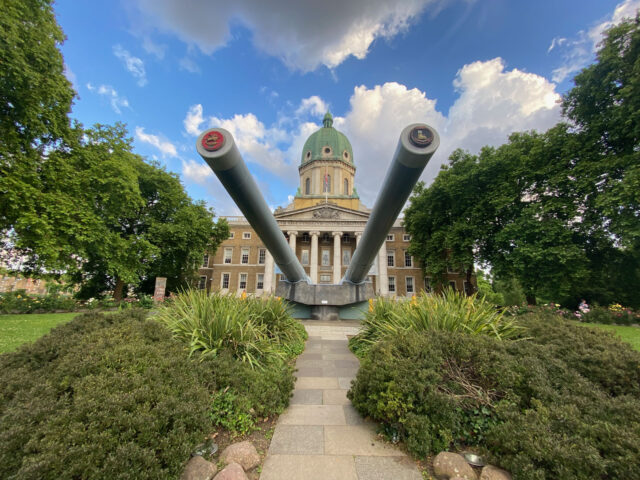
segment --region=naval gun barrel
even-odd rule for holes
[[[265,245],[273,257],[275,262],[290,283],[295,283],[302,281],[310,282],[305,271],[287,242],[266,202],[260,192],[242,157],[230,132],[220,127],[203,132],[198,138],[196,146],[198,152],[211,168]]]
[[[428,162],[437,149],[440,143],[439,136],[435,129],[425,124],[411,124],[403,129],[393,158],[382,187],[364,230],[363,234],[344,277],[343,282],[359,284],[364,281],[378,253],[395,221]]]

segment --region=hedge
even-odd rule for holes
[[[85,314],[57,328],[33,344],[22,347],[18,352],[0,355],[0,478],[15,479],[103,478],[108,479],[130,478],[143,479],[177,478],[193,450],[219,422],[213,407],[215,396],[224,391],[233,394],[237,404],[254,410],[254,415],[266,415],[278,412],[286,407],[293,385],[292,368],[284,363],[258,375],[250,367],[223,355],[213,358],[189,357],[182,343],[174,339],[165,327],[139,311],[132,310],[113,315]]]
[[[518,479],[568,479],[640,478],[640,395],[637,387],[640,368],[640,354],[610,335],[584,330],[554,316],[524,316],[521,321],[525,328],[520,339],[500,341],[494,338],[447,332],[431,332],[427,335],[401,334],[387,339],[374,346],[362,363],[349,397],[361,413],[381,422],[388,435],[405,441],[409,450],[419,457],[456,447],[474,446],[485,454],[491,462],[507,469]]]

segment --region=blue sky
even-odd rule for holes
[[[318,128],[327,108],[334,114],[334,125],[351,139],[356,167],[356,186],[364,202],[371,207],[403,126],[418,121],[429,123],[439,131],[443,143],[422,177],[430,182],[453,149],[460,147],[475,152],[484,144],[501,145],[512,131],[547,129],[560,119],[559,97],[571,88],[573,75],[594,60],[594,50],[605,28],[638,11],[640,0],[540,0],[532,3],[519,0],[334,0],[265,1],[162,0],[95,1],[59,0],[55,5],[56,17],[68,38],[62,47],[68,75],[78,93],[71,116],[85,124],[125,122],[135,142],[135,152],[157,161],[179,175],[192,198],[204,200],[221,215],[238,213],[232,201],[195,151],[196,134],[213,125],[231,130],[269,205],[285,206],[298,186],[297,168],[305,139]]]

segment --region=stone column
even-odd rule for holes
[[[386,241],[382,246],[379,252],[378,260],[379,264],[378,274],[379,294],[382,296],[388,296],[389,292],[388,287],[388,273]]]
[[[356,247],[358,246],[362,236],[362,232],[357,232],[355,233],[356,241]]]
[[[294,253],[295,256],[296,254],[296,240],[298,232],[296,231],[288,231],[289,239],[289,243]]]
[[[310,277],[313,284],[318,284],[318,238],[321,232],[317,231],[310,231],[311,241],[310,264]]]
[[[341,277],[341,245],[340,240],[343,232],[332,232],[334,239],[333,277],[333,284],[339,284]]]
[[[268,249],[267,249],[265,259],[264,284],[264,293],[270,294],[274,292],[275,288],[275,277],[274,260]]]

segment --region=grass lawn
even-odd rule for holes
[[[592,323],[577,323],[580,325],[593,327],[598,328],[603,330],[612,331],[616,333],[623,341],[630,343],[635,350],[640,351],[640,327],[626,326],[608,325]]]
[[[62,323],[69,321],[80,313],[70,313],[28,314],[6,315],[0,315],[0,353],[13,351],[23,344],[29,342],[33,342],[48,332],[54,327]]]

